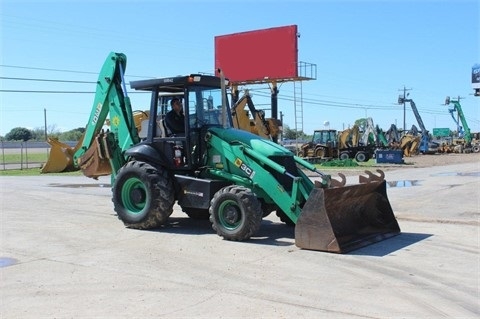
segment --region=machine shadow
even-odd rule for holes
[[[346,254],[356,256],[365,256],[382,257],[431,237],[434,234],[413,233],[403,232],[398,235],[346,253]],[[269,220],[263,220],[259,232],[248,240],[241,242],[245,244],[280,246],[295,246],[295,227],[287,225],[281,222],[276,222]],[[169,233],[195,236],[202,235],[210,235],[215,234],[209,220],[204,220],[194,219],[187,217],[170,217],[168,223],[160,228],[151,231],[156,232]]]
[[[208,219],[196,219],[188,217],[170,217],[167,223],[161,227],[156,229],[152,229],[152,231],[167,233],[179,234],[186,235],[206,235],[215,234],[210,222]]]
[[[433,236],[433,234],[411,233],[403,232],[395,236],[387,239],[358,249],[347,253],[351,255],[361,256],[361,255],[365,256],[382,257],[402,249],[406,247],[414,244]]]
[[[278,222],[273,222],[269,220],[263,220],[261,227],[257,234],[256,234],[248,240],[242,242],[245,243],[282,246],[287,246],[294,245],[294,227]],[[209,220],[194,219],[187,217],[170,217],[167,224],[160,228],[149,230],[155,232],[169,233],[187,235],[207,235],[216,234],[211,225]]]

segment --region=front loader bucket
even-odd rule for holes
[[[339,253],[344,253],[385,239],[400,234],[400,229],[393,212],[386,193],[386,180],[372,181],[365,184],[352,185],[334,188],[314,188],[305,204],[295,226],[295,246],[305,249]]]
[[[74,167],[73,158],[74,153],[75,149],[66,144],[59,141],[55,139],[48,138],[47,142],[49,143],[51,147],[49,155],[47,162],[43,165],[41,169],[41,173],[56,173],[79,170]]]

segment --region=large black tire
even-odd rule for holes
[[[161,168],[157,168],[145,162],[131,161],[124,165],[119,171],[112,188],[113,196],[114,209],[117,213],[118,217],[127,227],[137,229],[149,229],[156,228],[166,223],[167,219],[173,213],[174,195],[174,189],[172,181],[168,174],[168,172]]]
[[[232,185],[223,188],[218,191],[211,200],[210,213],[210,220],[213,230],[220,236],[227,240],[242,241],[248,239],[258,231],[261,225],[263,212],[260,202],[250,189],[240,186]]]
[[[349,153],[347,152],[342,152],[341,154],[340,152],[339,159],[342,160],[346,160],[350,158]]]
[[[355,160],[358,162],[364,162],[368,161],[368,156],[365,152],[361,151],[357,152],[355,156]]]
[[[326,152],[324,148],[317,148],[315,151],[314,157],[315,155],[315,157],[324,158],[326,156]]]

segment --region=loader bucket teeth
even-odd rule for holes
[[[346,178],[344,174],[340,173],[338,173],[341,179],[340,181],[335,179],[331,179],[331,186],[334,187],[341,187],[345,186],[346,182]]]
[[[345,186],[346,182],[346,178],[344,174],[340,173],[338,173],[340,180],[334,179],[332,179],[330,175],[326,175],[323,177],[321,182],[317,180],[315,181],[314,182],[314,186],[317,188],[339,187],[341,187]]]
[[[367,177],[360,175],[359,178],[359,183],[368,183],[374,181],[383,181],[385,176],[384,172],[381,170],[377,169],[376,171],[380,174],[378,175],[374,174],[370,171],[367,170],[363,172],[368,175]]]
[[[295,243],[299,248],[337,253],[344,253],[385,239],[396,235],[401,232],[386,194],[386,181],[375,181],[364,184],[352,185],[342,187],[325,189],[321,188],[314,188],[303,208],[295,226]]]

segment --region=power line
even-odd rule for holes
[[[23,69],[32,70],[48,71],[57,72],[73,73],[78,74],[90,74],[97,75],[100,73],[96,72],[83,71],[71,70],[62,69],[44,68],[26,66],[10,65],[0,64],[0,67],[11,68]],[[149,76],[128,75],[128,77],[143,78],[153,78],[155,77]]]
[[[29,93],[50,94],[94,94],[97,92],[93,91],[59,91],[39,90],[18,90],[0,89],[0,92],[9,93]],[[151,94],[150,92],[136,91],[131,91],[133,92],[129,92],[129,94]]]
[[[9,80],[31,81],[53,82],[62,83],[70,83],[95,84],[98,82],[90,81],[86,81],[68,80],[48,79],[28,78],[7,77],[6,77],[0,77],[0,79]]]

